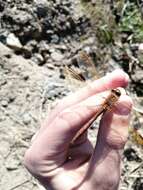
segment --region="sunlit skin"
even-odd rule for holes
[[[25,154],[24,163],[29,172],[39,180],[46,189],[59,190],[117,190],[119,186],[121,173],[120,168],[121,163],[122,151],[127,140],[128,135],[129,117],[132,106],[132,102],[129,96],[125,95],[125,90],[121,89],[121,95],[117,104],[111,111],[107,111],[102,117],[100,123],[96,146],[94,148],[85,133],[71,145],[71,142],[76,133],[97,113],[100,104],[106,99],[100,98],[109,94],[108,90],[114,89],[120,87],[126,87],[128,84],[128,77],[122,70],[117,70],[104,77],[93,82],[71,95],[63,99],[47,117],[41,128],[32,140],[32,144]]]

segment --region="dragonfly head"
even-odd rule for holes
[[[118,97],[122,96],[121,95],[121,91],[118,89],[112,89],[112,93],[113,93]]]

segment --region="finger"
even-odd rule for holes
[[[74,105],[71,107],[69,107],[69,111],[72,108],[79,106],[86,106],[90,108],[90,107],[98,111],[101,106],[102,106],[105,101],[106,99],[107,101],[108,96],[112,93],[111,90],[110,90],[103,92],[95,94],[96,95],[91,96],[75,105]],[[127,97],[128,98],[128,96],[126,94],[126,93],[125,89],[121,88],[117,88],[120,90],[121,96],[120,95],[119,100],[117,97],[116,107],[123,105],[124,103],[126,104],[126,95]],[[124,95],[125,97],[123,97]],[[66,110],[68,110],[67,108]]]
[[[64,110],[59,114],[58,118],[61,117],[62,117],[67,120],[66,117],[68,116],[69,119],[68,124],[72,129],[73,126],[75,133],[80,130],[83,126],[83,125],[87,125],[94,116],[95,118],[95,114],[100,110],[106,99],[111,92],[112,91],[105,91],[107,92],[102,92],[92,96],[75,105]],[[74,140],[74,144],[79,144],[84,141],[86,140],[85,136],[80,135],[81,137],[82,138],[78,138],[75,142]],[[60,132],[56,129],[56,132],[54,129],[54,134],[58,133],[59,136],[61,136]],[[124,94],[125,94],[125,90],[122,88],[120,88],[121,93]],[[73,135],[71,132],[71,138],[69,138],[67,143],[69,143],[71,139],[72,137],[73,139]],[[75,120],[75,119],[77,116],[79,117],[78,120]],[[36,138],[39,135],[40,135],[39,131],[37,136],[36,134]],[[74,118],[74,122],[73,121],[71,118]],[[58,126],[58,127],[60,131],[60,126]],[[37,139],[35,138],[34,138],[35,141]],[[59,122],[60,124],[59,120],[57,123]],[[49,126],[47,129],[48,130]],[[62,128],[61,131],[63,128],[62,126]],[[54,125],[53,123],[52,125]]]
[[[99,105],[103,104],[103,101],[105,101],[105,97],[110,93],[108,92],[104,92],[106,93],[100,93],[91,97],[86,100],[83,101],[78,104],[64,110],[59,114],[47,128],[46,126],[44,131],[43,129],[43,133],[38,131],[38,133],[36,133],[32,139],[32,146],[31,148],[36,150],[40,149],[42,150],[46,149],[46,146],[50,147],[52,147],[47,150],[53,149],[58,152],[60,151],[61,153],[61,148],[58,147],[60,146],[64,148],[64,149],[68,149],[68,146],[71,141],[78,130],[90,120],[96,113],[99,109],[101,107],[97,106],[97,101]],[[74,143],[74,147],[82,143],[87,140],[87,136],[88,135],[84,134]],[[46,153],[49,154],[49,152]]]
[[[93,117],[95,121],[95,115],[102,109],[102,105],[103,105],[108,95],[111,94],[111,91],[107,91],[105,92],[99,93],[95,95],[90,97],[83,101],[73,106],[66,109],[62,112],[62,115],[64,115],[64,118],[67,114],[71,113],[73,114],[74,112],[79,115],[80,115],[79,120],[75,120],[69,123],[69,125],[74,127],[76,132],[79,131],[80,128],[87,128],[91,126],[89,123],[91,123],[91,120],[89,120],[89,118],[92,119]],[[77,146],[77,145],[82,143],[87,140],[87,135],[83,135],[86,131],[86,129],[85,129],[80,136],[72,141],[71,146]],[[83,121],[85,120],[84,125],[85,123],[84,127],[82,122]],[[124,91],[123,88],[122,91]],[[85,113],[84,111],[85,109]],[[70,119],[69,120],[70,122]]]
[[[115,108],[110,112],[105,113],[101,121],[100,127],[99,130],[98,140],[99,142],[102,141],[102,145],[104,143],[104,144],[118,149],[123,148],[126,142],[128,136],[129,118],[130,120],[129,113],[131,112],[132,106],[132,101],[130,97],[126,95],[123,95],[119,100]],[[104,138],[104,141],[103,140]]]
[[[36,139],[33,143],[26,155],[28,155],[26,157],[28,161],[31,168],[31,170],[35,171],[34,167],[35,166],[33,165],[38,163],[39,167],[42,167],[39,164],[43,160],[48,160],[48,164],[50,161],[50,165],[46,166],[46,170],[50,171],[60,166],[66,161],[68,154],[68,150],[70,142],[76,133],[81,127],[82,126],[87,123],[88,120],[93,117],[94,113],[95,113],[96,109],[89,109],[88,107],[79,105],[81,106],[76,107],[72,107],[74,108],[66,112],[65,110],[58,115],[55,120],[51,123],[49,127],[44,130]]]
[[[45,136],[46,141],[47,140],[49,135],[53,137],[52,142],[53,143],[48,143],[54,145],[52,146],[57,146],[57,141],[53,139],[61,139],[61,137],[65,139],[63,141],[61,140],[62,143],[66,145],[69,145],[70,142],[73,138],[76,133],[98,112],[104,102],[106,98],[111,92],[107,91],[109,92],[100,93],[90,97],[83,101],[71,107],[69,107],[58,114],[51,124],[45,129],[42,136]],[[62,145],[63,147],[65,146],[63,145]],[[85,140],[85,135],[84,138]],[[42,140],[44,139],[43,137]]]
[[[98,176],[98,182],[104,178],[105,176],[105,179],[111,182],[110,178],[111,179],[118,179],[117,181],[119,180],[120,172],[120,168],[121,156],[120,151],[123,149],[128,137],[129,118],[130,110],[131,112],[132,103],[131,99],[127,96],[124,96],[124,99],[119,103],[126,103],[126,107],[122,107],[120,107],[120,110],[113,111],[105,113],[105,114],[102,118],[100,125],[97,141],[96,147],[90,163],[89,169],[87,173],[88,178],[93,179],[94,179],[96,184],[96,180],[94,176]],[[126,110],[127,107],[131,109]]]
[[[63,163],[67,157],[69,145],[74,136],[80,128],[84,125],[92,118],[99,108],[100,107],[89,108],[91,107],[86,106],[86,102],[83,101],[83,102],[72,107],[64,110],[60,113],[57,116],[51,123],[43,132],[38,135],[36,135],[36,139],[33,140],[32,145],[30,148],[30,153],[38,155],[42,158],[48,157],[52,158],[56,163],[56,159],[60,165],[62,161]],[[100,98],[99,103],[103,102],[104,98]],[[93,97],[91,97],[91,103],[92,101]],[[94,98],[96,98],[96,94]],[[90,100],[87,101],[90,102]]]
[[[72,106],[82,101],[95,94],[105,91],[120,87],[125,87],[129,84],[128,83],[129,78],[127,74],[121,70],[115,70],[115,71],[101,78],[90,83],[86,86],[76,92],[65,98],[61,101],[56,110],[56,113],[59,112],[64,109],[70,106]]]
[[[65,109],[69,107],[73,106],[88,98],[93,95],[101,92],[104,91],[119,87],[126,86],[128,83],[128,75],[121,70],[115,70],[115,71],[99,79],[94,81],[90,84],[89,84],[85,87],[79,90],[73,94],[67,97],[60,101],[60,102],[55,108],[49,115],[44,122],[43,122],[41,127],[36,136],[34,139],[35,141],[37,136],[41,134],[44,129],[47,128],[56,116]]]
[[[49,147],[48,152],[50,149],[55,151],[57,153],[62,151],[68,149],[69,144],[77,132],[84,125],[97,113],[100,108],[99,107],[95,107],[85,106],[88,104],[93,103],[93,97],[96,99],[99,104],[101,104],[103,103],[103,99],[97,99],[96,95],[77,105],[72,107],[71,109],[67,109],[60,113],[47,129],[45,129],[44,133],[39,137],[40,141],[36,140],[37,144],[36,147],[42,146],[41,147],[40,149],[42,150],[46,149],[47,145]],[[127,107],[126,109],[128,110],[129,108]]]
[[[115,70],[115,71],[97,80],[96,80],[89,84],[85,87],[79,90],[73,94],[63,99],[50,114],[49,116],[43,124],[41,129],[40,131],[50,124],[51,121],[61,112],[68,107],[69,107],[81,102],[82,101],[93,95],[101,92],[119,87],[125,87],[129,84],[128,83],[129,78],[127,74],[121,70]]]
[[[107,109],[111,110],[111,109],[116,113],[120,112],[121,108],[122,108],[122,112],[124,115],[127,111],[127,114],[131,108],[126,105],[126,99],[130,98],[126,95],[125,90],[120,88],[120,92],[123,94],[119,99],[117,98],[116,102],[115,102],[110,99],[108,101],[109,105],[110,103],[110,108],[108,108],[107,103],[106,104],[108,97],[111,97],[111,91],[109,92],[100,93],[89,98],[84,101],[83,101],[79,104],[78,105],[82,106],[86,106],[87,108],[95,110],[94,115],[86,124],[87,125],[82,126],[82,127],[77,133],[72,141],[72,144],[78,143],[78,140],[80,136],[82,136],[83,133],[87,131],[87,130],[97,118],[97,117],[105,111],[105,106],[107,106],[106,110]],[[82,113],[82,108],[81,111]],[[112,104],[112,108],[111,106]],[[123,111],[124,109],[124,113]]]
[[[68,155],[68,151],[70,142],[75,134],[79,128],[87,122],[93,115],[93,110],[88,110],[88,108],[84,107],[82,109],[83,112],[81,114],[81,107],[77,107],[79,108],[74,108],[73,110],[59,114],[56,118],[43,132],[43,133],[39,134],[34,141],[33,141],[31,146],[27,152],[25,158],[27,164],[30,168],[29,171],[33,171],[36,173],[34,166],[34,165],[38,165],[39,167],[37,168],[38,172],[41,171],[41,166],[43,170],[44,169],[41,165],[42,161],[50,163],[45,169],[48,173],[49,172],[61,166],[67,159]],[[85,118],[85,113],[87,113]]]

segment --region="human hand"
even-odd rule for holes
[[[121,153],[127,140],[128,135],[129,115],[132,105],[131,99],[123,92],[118,102],[118,105],[112,110],[107,112],[103,115],[100,123],[96,146],[94,149],[92,145],[87,137],[87,133],[84,134],[71,145],[70,143],[77,132],[81,128],[96,114],[99,108],[97,105],[102,104],[104,100],[101,96],[105,96],[108,94],[107,90],[113,89],[119,87],[126,87],[128,83],[128,77],[122,70],[117,70],[106,76],[89,84],[89,85],[81,89],[75,93],[63,99],[48,116],[40,130],[33,140],[31,146],[25,154],[24,164],[31,173],[34,176],[41,182],[46,189],[63,190],[117,190],[119,185],[120,177],[120,173]]]

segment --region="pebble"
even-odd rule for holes
[[[2,99],[1,104],[3,107],[7,107],[8,105],[8,101],[7,100],[3,100]]]
[[[58,35],[54,34],[54,36],[53,34],[51,38],[53,39],[51,39],[51,43],[56,44],[58,44],[60,39]]]
[[[11,96],[8,97],[8,103],[10,103],[14,102],[14,101],[16,98],[15,94],[13,93],[9,95]]]
[[[44,63],[44,59],[42,55],[37,53],[37,54],[34,55],[33,61],[39,65],[42,65]]]
[[[5,166],[8,171],[17,170],[19,166],[20,162],[17,158],[16,160],[16,155],[12,154],[14,155],[12,155],[9,157],[8,158],[6,161]]]
[[[50,49],[49,47],[49,52],[52,53],[56,52],[56,49],[51,47]]]
[[[25,74],[23,77],[23,80],[27,81],[29,79],[29,75]]]
[[[22,47],[22,45],[18,38],[14,35],[16,34],[11,33],[7,36],[6,43],[9,47],[10,47],[15,50],[21,49]]]
[[[55,61],[60,61],[65,57],[59,52],[54,52],[51,54],[51,58]]]
[[[67,46],[63,44],[62,46],[61,44],[59,48],[62,50],[67,50]]]
[[[138,48],[139,52],[142,53],[143,53],[143,43],[141,43]]]
[[[51,63],[47,63],[46,66],[48,69],[53,70],[55,69],[55,66]]]
[[[30,124],[31,120],[31,116],[30,118],[29,114],[24,114],[23,117],[23,123],[26,125]]]

